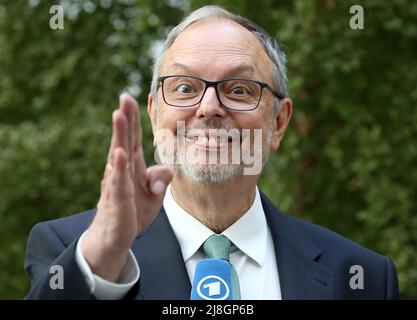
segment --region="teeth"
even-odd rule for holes
[[[204,136],[195,136],[188,138],[191,139],[195,142],[197,142],[197,141],[203,144],[218,144],[231,141],[231,138],[229,137],[214,136],[210,137]]]

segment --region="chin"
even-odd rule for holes
[[[228,181],[243,174],[243,168],[241,164],[219,164],[199,165],[181,164],[175,166],[175,171],[182,176],[194,182],[210,184],[215,183],[223,183]]]

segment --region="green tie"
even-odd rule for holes
[[[229,261],[229,257],[231,242],[228,238],[223,235],[218,235],[214,234],[205,241],[203,245],[204,252],[208,255],[209,258],[220,259],[227,261],[230,264],[231,272],[232,292],[233,300],[240,300],[240,290],[239,281],[237,273],[235,269]]]

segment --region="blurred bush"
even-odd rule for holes
[[[381,2],[376,0],[360,1],[278,1],[266,0],[258,2],[229,0],[214,2],[255,21],[283,44],[288,56],[290,94],[294,101],[295,111],[291,126],[278,153],[272,156],[260,182],[261,187],[283,210],[330,228],[371,249],[391,257],[398,268],[402,298],[417,298],[417,147],[416,143],[417,133],[417,71],[415,59],[417,52],[417,4],[412,1]],[[0,235],[0,298],[17,299],[23,298],[29,287],[23,268],[26,240],[31,227],[37,222],[68,215],[94,207],[98,199],[100,182],[111,133],[111,113],[118,103],[118,94],[125,89],[137,97],[142,107],[145,148],[148,163],[152,163],[153,152],[150,126],[145,109],[151,76],[152,57],[157,50],[159,42],[186,12],[210,2],[206,1],[162,1],[142,0],[60,1],[65,11],[64,30],[51,30],[49,26],[49,9],[56,1],[0,1],[0,217],[2,224]],[[352,4],[361,4],[365,10],[364,30],[351,30],[349,9]]]

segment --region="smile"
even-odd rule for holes
[[[207,149],[205,150],[215,149],[219,150],[227,148],[229,144],[233,141],[232,137],[228,136],[210,136],[208,137],[199,135],[201,136],[187,136],[186,139],[189,143],[195,144],[196,147],[200,149]]]

